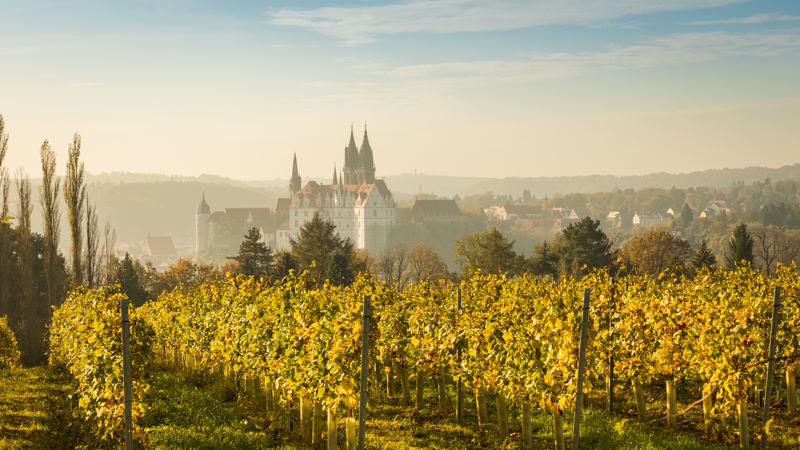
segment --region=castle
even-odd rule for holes
[[[383,180],[375,178],[375,168],[373,151],[368,138],[366,127],[360,148],[356,146],[352,126],[349,142],[344,151],[344,167],[338,175],[335,166],[331,183],[324,185],[311,180],[303,186],[295,154],[289,186],[289,197],[278,199],[274,208],[229,208],[212,213],[204,195],[196,211],[195,219],[196,257],[199,259],[216,248],[225,247],[230,252],[234,238],[240,240],[246,230],[253,227],[259,228],[266,244],[275,249],[291,250],[290,239],[296,239],[303,225],[318,212],[323,219],[333,222],[340,237],[350,239],[356,248],[366,250],[373,254],[378,254],[386,247],[389,235],[396,222],[396,206],[391,193]]]

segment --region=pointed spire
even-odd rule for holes
[[[361,165],[361,172],[363,175],[361,181],[371,184],[375,182],[375,169],[373,151],[369,142],[368,137],[367,128],[365,123],[363,142],[359,151],[359,157]]]
[[[206,201],[205,196],[203,191],[201,203],[198,206],[197,210],[197,214],[210,214],[210,208]]]
[[[293,197],[301,188],[301,183],[302,183],[298,168],[296,152],[293,157],[293,162],[292,175],[290,179],[290,193]]]
[[[337,185],[338,183],[337,176],[337,172],[336,167],[334,164],[333,175],[333,179],[332,183],[333,185]]]

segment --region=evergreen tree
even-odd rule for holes
[[[593,220],[588,216],[580,221],[569,225],[561,234],[559,253],[562,269],[565,274],[574,275],[580,275],[584,270],[588,271],[596,268],[608,266],[612,262],[611,243],[608,237],[600,228],[600,220]]]
[[[706,241],[704,239],[698,247],[692,259],[691,264],[692,268],[697,271],[704,267],[712,268],[716,266],[717,262],[715,257],[712,251],[707,245]]]
[[[559,258],[557,254],[553,252],[550,245],[549,246],[546,240],[540,245],[535,246],[532,253],[530,265],[533,273],[537,275],[544,276],[556,277]]]
[[[248,231],[240,245],[238,256],[228,258],[237,261],[238,265],[237,272],[248,276],[261,277],[269,276],[272,260],[272,251],[265,243],[261,242],[262,236],[258,228],[252,227]]]
[[[736,265],[745,262],[752,265],[753,261],[753,248],[754,242],[744,223],[740,223],[734,230],[733,234],[728,244],[728,253],[726,257],[726,264],[729,270],[735,269]]]
[[[297,262],[290,252],[283,250],[278,250],[275,254],[273,260],[271,271],[272,276],[281,279],[289,275],[290,271],[296,272],[298,268]]]
[[[307,222],[300,228],[297,240],[290,239],[292,254],[301,270],[308,270],[312,277],[320,283],[334,274],[339,280],[343,279],[342,275],[347,273],[342,267],[343,262],[342,255],[347,261],[347,266],[352,273],[357,272],[356,267],[357,262],[353,244],[349,239],[343,239],[336,233],[336,229],[333,223],[322,218],[319,213],[315,213],[311,220]],[[332,258],[338,251],[339,255],[335,264],[331,262]],[[335,273],[328,272],[335,268]]]
[[[462,237],[456,242],[456,254],[462,266],[462,273],[466,275],[480,270],[484,273],[498,273],[503,272],[513,274],[518,273],[520,268],[518,256],[513,249],[513,241],[509,241],[496,227],[490,230]]]
[[[120,285],[122,292],[126,294],[132,304],[138,306],[144,303],[148,298],[147,292],[141,282],[133,261],[127,252],[125,256],[120,263],[115,274],[114,279],[115,283]]]
[[[694,219],[693,213],[691,208],[688,203],[684,203],[682,210],[677,221],[677,224],[680,229],[686,229],[691,223]]]
[[[341,249],[336,249],[331,256],[326,271],[327,277],[333,284],[340,285],[346,285],[352,283],[354,277],[354,273],[351,262],[347,255]]]

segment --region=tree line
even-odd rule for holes
[[[4,117],[0,115],[0,312],[8,318],[9,325],[18,338],[24,364],[36,364],[45,362],[46,333],[53,307],[62,303],[68,290],[80,285],[93,287],[113,281],[116,276],[109,272],[115,238],[113,230],[107,222],[102,242],[96,209],[87,196],[84,174],[84,164],[81,160],[81,136],[76,132],[67,150],[68,155],[63,179],[58,175],[56,156],[48,140],[44,140],[39,149],[42,183],[37,196],[33,191],[30,176],[20,168],[12,173],[4,163],[9,147],[9,138]],[[62,208],[65,207],[70,240],[70,253],[65,256],[59,251]],[[32,230],[31,218],[38,206],[43,220],[42,230]],[[12,193],[16,194],[16,205],[12,210]]]

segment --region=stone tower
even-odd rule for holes
[[[373,154],[368,138],[366,123],[364,133],[362,144],[359,153],[360,170],[361,176],[358,183],[365,182],[368,184],[375,184],[375,168]]]
[[[349,142],[345,149],[345,160],[343,172],[344,179],[340,181],[344,184],[360,184],[359,175],[360,164],[359,155],[359,151],[354,139],[353,128],[351,124],[351,132]]]
[[[289,185],[291,197],[293,197],[302,187],[302,183],[301,178],[299,174],[297,162],[296,154],[294,154],[293,161],[292,175],[290,181],[290,185]]]
[[[206,203],[204,193],[201,201],[197,208],[195,217],[196,227],[196,232],[195,257],[199,258],[200,254],[204,252],[208,249],[209,241],[209,220],[211,212],[208,204]]]

